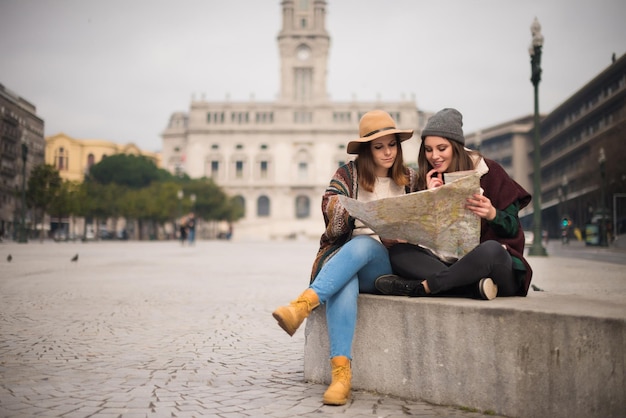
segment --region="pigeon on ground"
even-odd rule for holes
[[[544,291],[544,290],[533,284],[531,284],[532,289],[535,291]]]
[[[7,262],[11,262],[12,260],[12,256],[10,253],[7,257]]]
[[[79,257],[78,253],[70,260],[73,262],[74,262],[78,261],[78,257]]]

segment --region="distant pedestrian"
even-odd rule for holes
[[[196,224],[195,214],[193,212],[188,215],[186,226],[187,225],[188,236],[188,240],[190,245],[194,245],[195,240]]]

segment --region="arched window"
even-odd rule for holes
[[[268,197],[264,195],[260,196],[257,200],[257,216],[260,217],[266,217],[270,216],[270,202]]]
[[[296,218],[300,219],[304,218],[308,218],[310,215],[310,201],[309,197],[302,195],[296,196],[295,205],[295,210]]]

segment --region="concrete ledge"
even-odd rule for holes
[[[353,388],[430,402],[434,404],[463,406],[513,417],[624,417],[626,409],[626,311],[624,299],[595,300],[577,296],[536,292],[526,298],[502,298],[487,302],[467,299],[443,298],[413,298],[367,295],[360,295],[357,328],[353,349]],[[305,330],[304,376],[307,381],[327,384],[330,379],[329,351],[324,307],[320,306],[308,319]]]

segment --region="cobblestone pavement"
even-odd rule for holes
[[[311,417],[338,416],[351,417],[480,417],[483,413],[354,390],[351,401],[343,407],[324,406],[320,401],[326,386],[303,381],[303,327],[291,339],[275,323],[271,315],[272,309],[293,299],[307,285],[310,266],[318,243],[306,241],[278,242],[198,242],[194,247],[181,247],[178,242],[0,243],[0,417],[9,417]],[[80,254],[77,263],[69,260],[76,254]]]

